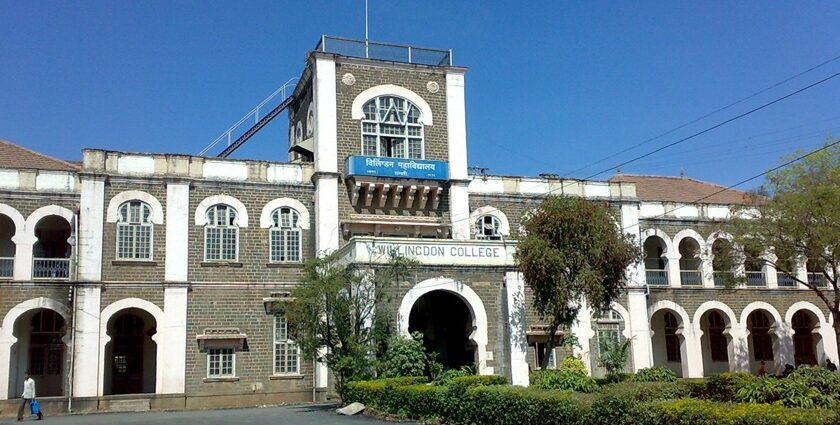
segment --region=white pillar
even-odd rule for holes
[[[98,378],[104,371],[100,369],[99,360],[100,333],[101,289],[97,286],[79,286],[77,290],[75,308],[77,309],[76,314],[75,332],[73,397],[94,397],[98,395]]]
[[[685,323],[680,331],[683,337],[683,343],[681,348],[682,360],[683,377],[692,378],[703,378],[704,372],[703,359],[701,345],[701,339],[703,332],[689,323]]]
[[[667,266],[669,286],[674,287],[681,287],[680,261],[681,255],[678,253],[666,253],[667,262]]]
[[[527,387],[529,383],[529,369],[527,359],[528,348],[525,297],[525,283],[522,274],[518,272],[506,272],[505,279],[509,328],[510,364],[511,384]]]
[[[34,244],[37,240],[34,235],[34,229],[23,229],[19,229],[17,235],[11,239],[15,244],[15,255],[13,269],[13,280],[18,281],[28,281],[32,279],[33,259],[33,248]]]
[[[724,333],[729,336],[727,347],[730,371],[735,372],[742,372],[749,373],[750,369],[748,337],[749,333],[745,324],[736,323],[731,325]]]
[[[447,70],[446,78],[447,126],[449,173],[450,186],[449,190],[450,202],[450,218],[452,225],[452,238],[458,240],[466,240],[470,238],[470,230],[468,189],[466,124],[464,70],[458,69]]]
[[[817,361],[821,361],[821,365],[825,365],[825,359],[830,359],[835,365],[840,364],[837,354],[837,343],[836,334],[831,324],[827,322],[824,322],[819,324],[818,332],[822,342],[824,358]]]
[[[794,332],[789,323],[784,322],[775,324],[775,338],[773,338],[773,344],[774,358],[778,372],[783,372],[785,364],[795,365],[795,359],[793,341],[793,336]]]
[[[78,277],[80,281],[101,281],[102,269],[102,251],[104,208],[104,177],[83,176],[81,182],[80,207],[80,221],[78,235],[79,240],[78,265]]]
[[[452,238],[456,240],[466,240],[470,239],[471,233],[471,225],[468,196],[468,183],[465,181],[450,181],[449,193],[450,197],[450,218],[452,225]]]
[[[587,304],[583,303],[578,313],[576,320],[570,328],[570,332],[576,336],[580,346],[573,347],[573,354],[580,357],[584,363],[589,374],[592,374],[591,366],[592,362],[590,347],[590,339],[595,336],[592,327],[592,314],[591,310]]]
[[[713,255],[709,252],[701,255],[701,268],[702,284],[704,288],[714,288],[715,285],[714,280],[713,259]]]
[[[808,278],[807,263],[806,259],[801,257],[797,259],[795,269],[795,275],[800,281],[804,282],[808,282]],[[798,283],[798,289],[809,289],[808,286],[802,283]]]
[[[159,349],[164,349],[166,354],[163,358],[162,364],[158,366],[163,372],[161,387],[157,389],[157,393],[164,394],[185,393],[186,352],[188,294],[186,287],[167,287],[164,291],[164,312],[166,325],[162,332]]]
[[[189,239],[189,218],[190,214],[189,201],[189,182],[167,182],[166,219],[165,280],[169,282],[184,282],[188,281]]]
[[[633,366],[634,372],[640,369],[651,367],[653,363],[653,358],[650,323],[648,316],[647,296],[644,288],[634,287],[627,288],[628,298],[628,307],[631,337],[632,338]]]

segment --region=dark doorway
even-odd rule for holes
[[[106,388],[106,394],[124,394],[155,393],[156,363],[156,344],[151,338],[156,333],[154,319],[144,311],[135,309],[127,309],[109,322],[109,334],[112,338],[106,353],[107,364],[106,369],[110,374],[110,388]]]
[[[817,361],[814,335],[816,322],[806,310],[800,310],[793,315],[792,322],[792,327],[794,331],[793,339],[795,354],[795,363],[797,367],[801,365],[816,365]]]
[[[424,345],[427,351],[438,355],[437,360],[448,368],[459,368],[463,366],[471,366],[475,364],[475,344],[468,338],[473,331],[472,318],[471,312],[463,300],[456,295],[446,291],[439,290],[430,292],[420,297],[413,306],[409,318],[409,332],[421,332],[424,337]]]

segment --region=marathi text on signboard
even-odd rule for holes
[[[362,175],[392,178],[409,178],[439,180],[448,180],[448,164],[443,161],[382,157],[360,156],[350,156],[347,160],[347,175]]]

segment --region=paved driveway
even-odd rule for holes
[[[73,425],[176,425],[200,424],[205,425],[229,425],[234,424],[263,425],[369,425],[389,423],[363,416],[346,417],[337,415],[332,405],[300,405],[296,406],[218,410],[132,413],[107,413],[46,417],[40,422],[34,422],[34,418],[28,418],[23,422],[32,422],[40,424]],[[12,419],[0,419],[0,424],[19,424]]]

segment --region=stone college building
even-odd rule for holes
[[[284,318],[273,313],[301,278],[302,262],[320,253],[337,251],[344,260],[372,267],[393,249],[420,262],[411,281],[396,287],[388,307],[399,333],[424,332],[426,346],[440,353],[442,362],[451,367],[475,364],[479,373],[505,375],[515,384],[528,385],[528,372],[538,366],[537,349],[546,342],[545,328],[528,308],[530,293],[513,260],[520,223],[546,194],[565,194],[609,203],[619,214],[621,227],[638,238],[647,259],[629,271],[628,290],[606,312],[583,311],[572,329],[582,345],[575,349],[596,376],[605,374],[596,364],[599,341],[633,339],[629,370],[662,365],[685,377],[701,377],[724,371],[755,371],[762,360],[772,372],[787,364],[822,364],[837,351],[829,314],[812,292],[759,261],[724,270],[713,255],[729,238],[715,230],[745,194],[727,189],[697,204],[694,200],[721,190],[720,186],[683,177],[618,175],[606,181],[468,174],[464,68],[452,65],[452,52],[323,37],[308,59],[288,104],[289,161],[282,163],[160,153],[135,153],[83,148],[81,162],[66,162],[2,141],[0,155],[0,414],[7,417],[17,410],[25,370],[31,371],[46,412],[199,408],[289,403],[323,399],[332,379],[325,365],[301,356]],[[745,285],[731,290],[721,286],[727,273],[745,277]],[[800,279],[823,280],[804,263],[797,266]]]

